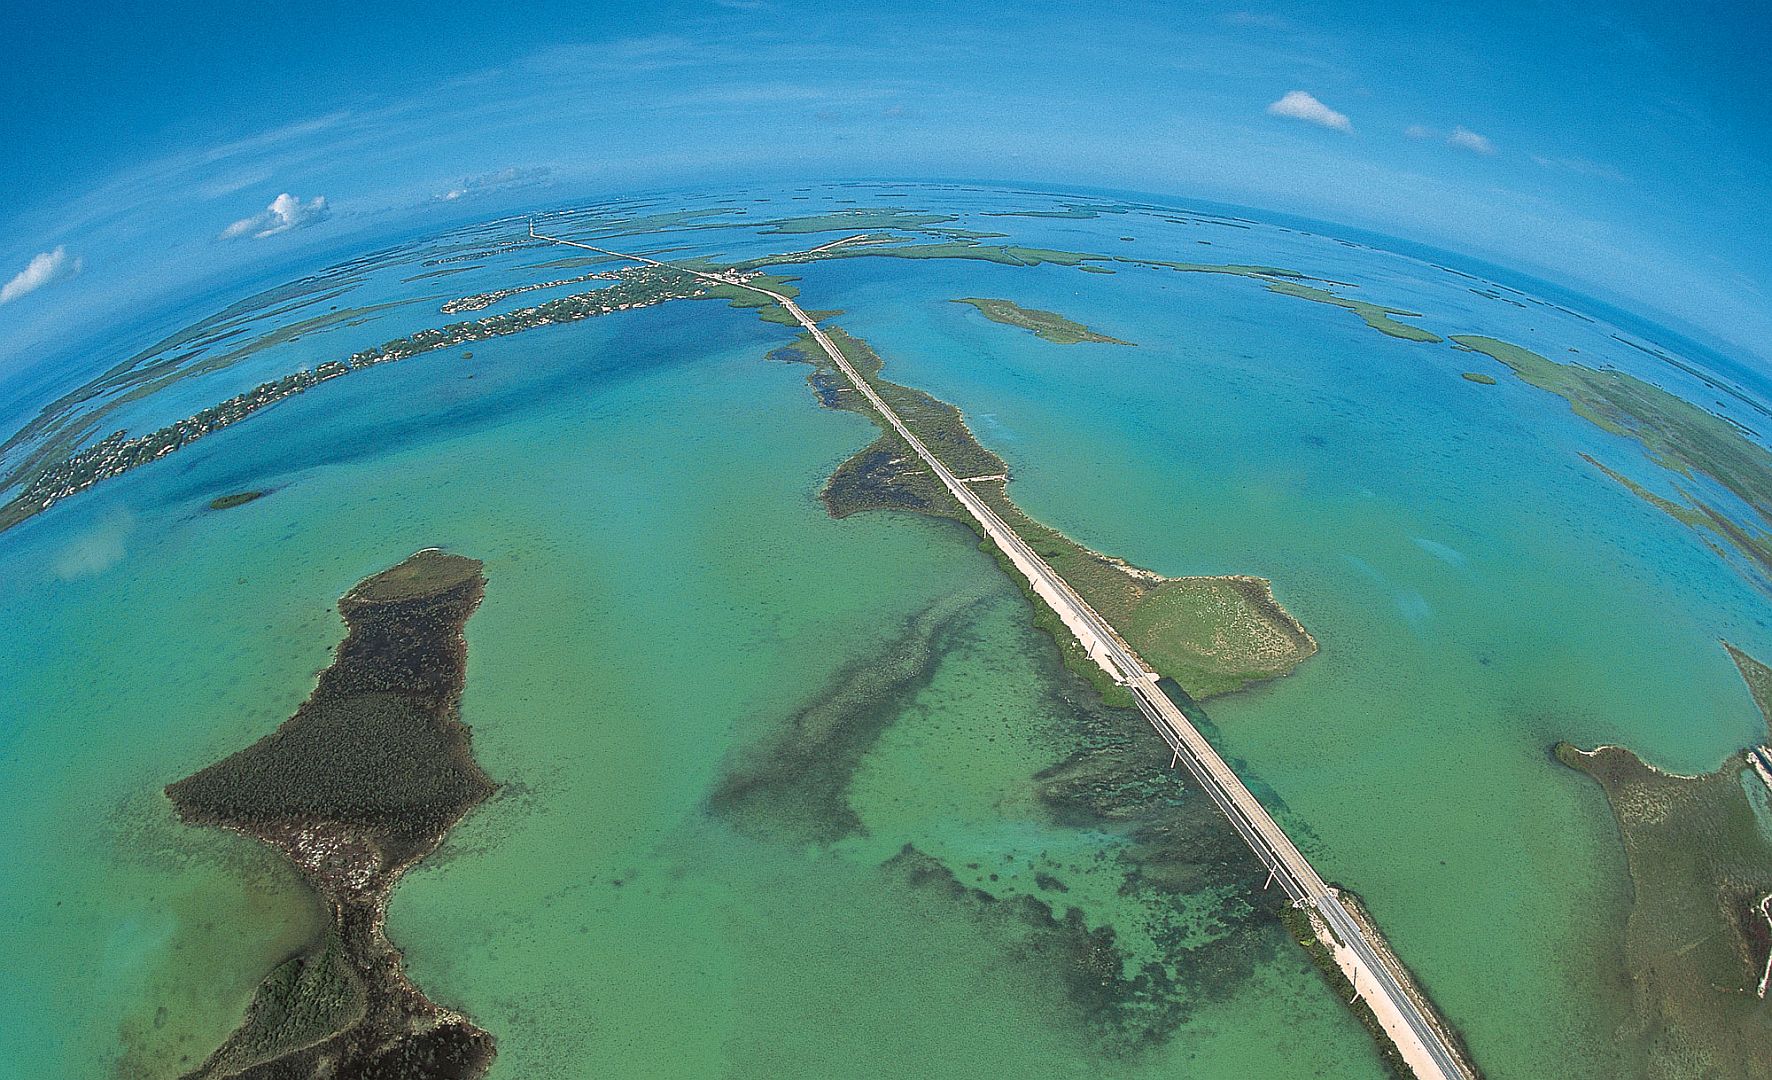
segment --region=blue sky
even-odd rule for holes
[[[1643,311],[1772,369],[1772,87],[1772,10],[1744,4],[1218,4],[803,3],[790,0],[512,4],[397,2],[250,10],[218,3],[5,6],[0,25],[10,55],[0,74],[0,381],[109,322],[164,305],[199,285],[294,268],[395,229],[626,188],[704,187],[768,177],[947,177],[1091,185],[1232,202],[1357,226],[1470,254]]]

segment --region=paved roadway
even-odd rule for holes
[[[533,237],[653,266],[678,270],[719,284],[736,285],[771,298],[795,318],[833,362],[932,471],[1075,634],[1091,657],[1131,692],[1141,712],[1167,742],[1296,905],[1313,908],[1352,954],[1361,972],[1352,976],[1356,992],[1367,1000],[1382,1021],[1389,1015],[1403,1030],[1386,1025],[1421,1080],[1463,1080],[1470,1075],[1397,978],[1339,898],[1237,776],[1157,683],[1157,677],[1099,614],[983,501],[932,453],[853,367],[831,338],[789,296],[715,273],[697,271],[639,256],[536,233],[531,225]]]

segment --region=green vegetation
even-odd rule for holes
[[[966,259],[1018,266],[1035,266],[1047,263],[1065,266],[1078,266],[1090,261],[1101,262],[1113,261],[1112,257],[1010,245],[985,245],[969,239],[956,239],[943,242],[890,245],[844,245],[815,252],[802,252],[764,256],[735,264],[737,269],[745,270],[777,265],[792,265],[831,259],[868,257],[888,257],[908,259]]]
[[[1350,1010],[1372,1038],[1387,1074],[1395,1080],[1415,1080],[1415,1074],[1365,1000],[1358,995],[1329,948],[1317,936],[1314,915],[1288,905],[1279,909],[1278,916],[1291,938],[1309,957],[1331,991],[1348,1004]]]
[[[942,224],[956,220],[953,215],[922,212],[899,208],[858,209],[769,221],[765,234],[797,235],[831,231],[848,231],[863,232],[896,228],[907,229]]]
[[[856,257],[889,257],[911,259],[969,259],[1018,266],[1061,265],[1097,272],[1112,272],[1101,263],[1120,263],[1169,269],[1181,272],[1221,274],[1260,280],[1271,292],[1349,310],[1374,329],[1400,339],[1429,343],[1441,342],[1440,336],[1397,320],[1401,318],[1420,318],[1419,313],[1343,297],[1323,289],[1301,283],[1309,278],[1296,271],[1271,266],[1194,263],[1091,254],[1014,245],[989,245],[962,238],[939,243],[850,245],[821,250],[760,257],[737,264],[740,269]]]
[[[1625,488],[1640,499],[1684,524],[1696,528],[1707,525],[1710,519],[1701,511],[1666,498],[1644,487],[1628,477],[1610,468],[1589,455],[1582,453],[1581,457],[1600,472]]]
[[[473,759],[458,709],[467,658],[461,631],[485,592],[480,562],[429,548],[362,582],[338,602],[349,632],[311,695],[288,721],[254,744],[165,789],[186,824],[225,827],[256,838],[288,857],[320,895],[333,923],[319,941],[267,974],[237,1029],[188,1080],[280,1080],[324,1075],[339,1080],[474,1080],[493,1058],[492,1036],[427,1000],[402,974],[399,953],[382,932],[391,889],[405,870],[431,852],[455,823],[496,789]]]
[[[810,337],[803,334],[789,348],[815,367],[810,381],[827,406],[855,411],[873,420],[881,430],[881,437],[840,465],[828,480],[823,497],[829,511],[838,518],[867,509],[907,509],[951,518],[971,526],[972,520],[909,447],[861,395],[848,388],[847,381]],[[824,328],[853,366],[891,408],[946,465],[962,477],[1003,474],[1004,462],[976,441],[957,408],[918,389],[903,386],[880,377],[882,361],[870,346],[833,325]]]
[[[1604,790],[1618,828],[1631,880],[1631,908],[1625,931],[1624,960],[1637,1003],[1633,1023],[1624,1033],[1645,1063],[1641,1075],[1656,1078],[1745,1078],[1761,1076],[1772,1055],[1772,1019],[1763,995],[1772,931],[1765,900],[1772,891],[1772,843],[1760,826],[1756,804],[1768,798],[1746,752],[1735,753],[1715,772],[1697,776],[1674,776],[1644,763],[1627,749],[1609,746],[1586,752],[1560,742],[1554,749],[1559,761],[1594,778]],[[1725,642],[1763,717],[1772,728],[1772,668]]]
[[[1751,441],[1727,420],[1666,391],[1621,372],[1594,369],[1572,363],[1557,363],[1527,349],[1491,338],[1457,334],[1450,339],[1459,348],[1480,352],[1508,366],[1524,381],[1565,398],[1577,414],[1608,431],[1638,441],[1655,461],[1668,469],[1688,475],[1699,473],[1711,478],[1772,521],[1772,453]]]
[[[708,223],[705,219],[732,214],[746,214],[746,209],[739,206],[720,206],[664,211],[646,212],[651,204],[639,204],[627,209],[612,209],[601,213],[568,213],[540,222],[537,230],[554,235],[570,235],[594,240],[628,236],[653,234],[671,229],[720,227],[718,223]],[[554,232],[555,228],[571,232]]]
[[[1054,1020],[1076,1024],[1078,1034],[1110,1060],[1136,1054],[1175,1037],[1202,1002],[1234,1000],[1280,943],[1269,918],[1284,899],[1279,891],[1262,892],[1263,870],[1202,789],[1184,782],[1154,751],[1151,730],[1093,699],[1076,681],[1042,663],[1035,676],[1052,682],[1039,725],[1038,745],[1049,750],[1037,771],[1014,776],[1008,791],[1086,843],[1097,864],[1083,868],[1070,859],[1026,852],[1032,881],[1005,882],[949,855],[945,860],[908,845],[883,863],[881,904],[907,904],[938,919],[966,918],[995,950],[1000,977],[1012,977],[1052,999]],[[838,844],[868,828],[853,800],[855,775],[866,772],[871,748],[936,674],[954,639],[969,635],[988,595],[970,591],[936,599],[870,660],[847,666],[782,717],[753,749],[729,762],[709,801],[709,809],[736,832],[800,849]],[[1071,888],[1105,872],[1119,881],[1107,908],[1099,891]]]
[[[1030,583],[999,548],[988,539],[981,539],[977,546],[998,564],[999,568],[1019,589],[1029,604],[1034,626],[1051,637],[1055,643],[1064,667],[1091,685],[1100,696],[1103,703],[1110,707],[1131,710],[1137,705],[1130,691],[1118,683],[1088,655],[1083,646],[1050,606],[1035,593]]]
[[[1007,494],[1006,465],[977,441],[957,408],[924,392],[881,378],[882,359],[865,343],[835,328],[825,327],[847,359],[936,456],[958,476],[973,479],[974,490],[1157,669],[1198,700],[1286,674],[1316,651],[1316,640],[1276,601],[1266,580],[1241,576],[1167,578],[1090,550],[1023,513]],[[826,405],[861,412],[881,426],[881,436],[836,469],[823,496],[836,517],[870,509],[902,509],[952,518],[971,525],[972,519],[860,395],[843,389],[845,381],[808,335],[792,347],[816,368],[810,380]],[[1090,661],[1042,601],[1035,601],[1036,622],[1053,634],[1069,666],[1095,683],[1111,701],[1131,701]],[[1018,571],[1005,567],[1011,579],[1026,587]]]
[[[1008,234],[999,232],[979,231],[960,228],[946,227],[942,228],[924,228],[917,230],[923,233],[947,239],[964,240],[977,240],[1006,238]]]
[[[1764,720],[1772,732],[1772,668],[1725,640],[1723,645],[1735,664]]]
[[[1632,904],[1625,935],[1624,959],[1637,1004],[1633,1022],[1622,1034],[1643,1058],[1645,1077],[1757,1078],[1772,1055],[1772,1024],[1756,991],[1771,938],[1760,904],[1772,889],[1772,854],[1743,786],[1744,757],[1736,754],[1720,771],[1697,777],[1670,776],[1644,764],[1628,750],[1608,746],[1587,754],[1562,743],[1555,750],[1560,761],[1595,778],[1606,793],[1621,835],[1631,879]]]
[[[1767,574],[1772,574],[1772,535],[1762,525],[1772,524],[1772,453],[1746,436],[1731,422],[1651,384],[1621,372],[1595,369],[1572,363],[1558,363],[1519,346],[1483,336],[1455,335],[1450,340],[1459,348],[1483,353],[1508,366],[1525,382],[1564,398],[1576,414],[1610,433],[1636,441],[1658,465],[1684,477],[1706,477],[1747,504],[1759,518],[1761,525],[1741,524],[1700,496],[1676,484],[1685,505],[1649,493],[1610,469],[1602,470],[1633,492],[1691,527],[1707,529],[1729,544],[1759,572],[1749,578],[1765,589]]]
[[[671,267],[637,267],[549,283],[543,288],[606,275],[616,278],[608,288],[562,297],[539,305],[423,331],[273,381],[155,431],[131,438],[122,430],[90,444],[105,415],[183,379],[231,365],[258,350],[336,325],[349,324],[392,304],[334,311],[278,328],[237,349],[182,368],[186,355],[146,362],[176,344],[208,344],[240,332],[251,317],[267,318],[329,299],[376,260],[392,260],[396,253],[382,253],[246,301],[169,338],[52,404],[0,447],[0,454],[36,438],[37,444],[0,481],[0,487],[17,486],[17,494],[0,508],[0,532],[97,482],[147,463],[291,395],[358,368],[398,360],[432,350],[680,298],[722,298],[739,307],[756,308],[765,320],[795,326],[794,320],[770,300],[738,285],[712,284]],[[1019,266],[1060,265],[1109,274],[1114,262],[1261,280],[1272,291],[1352,310],[1377,330],[1413,340],[1439,340],[1392,318],[1413,313],[1344,298],[1300,283],[1304,274],[1273,267],[1155,261],[978,242],[985,234],[956,229],[918,228],[950,240],[920,244],[848,244],[750,260],[727,267],[702,258],[684,264],[698,270],[750,274],[767,267],[836,258],[883,256],[919,259],[965,258]],[[674,227],[704,228],[699,219],[743,210],[717,209],[570,219],[575,228],[592,225],[602,237]],[[919,227],[932,215],[890,208],[774,221],[777,232],[810,232],[839,221],[844,228]],[[535,245],[526,239],[513,239],[488,248],[427,260],[426,264],[472,260]],[[454,310],[472,310],[530,287],[521,287],[450,302]],[[77,406],[105,393],[114,395],[99,407],[81,412]],[[779,290],[790,280],[762,274],[757,280]],[[606,261],[600,257],[555,265],[586,265]],[[286,300],[285,307],[266,312],[265,305]],[[1053,322],[1047,329],[1062,335],[1066,328]]]
[[[456,298],[445,302],[439,309],[442,314],[460,314],[484,309],[515,295],[529,292],[559,288],[592,280],[620,280],[620,273],[612,270],[590,271],[570,278],[524,284]]]
[[[292,957],[277,967],[260,984],[241,1024],[204,1068],[208,1076],[235,1076],[306,1050],[363,1021],[368,1002],[367,988],[361,976],[351,967],[336,931],[327,931],[324,946]]]
[[[608,287],[554,299],[539,305],[424,330],[354,353],[343,361],[327,361],[310,370],[295,372],[156,430],[133,438],[121,430],[48,465],[43,464],[50,452],[77,444],[93,432],[96,419],[133,398],[165,387],[165,381],[140,387],[78,418],[80,427],[42,445],[1,484],[26,476],[17,495],[0,507],[0,532],[101,481],[150,462],[318,384],[362,368],[392,362],[439,349],[668,301],[715,294],[716,288],[675,268],[629,267]],[[193,374],[195,367],[166,377],[167,382]]]
[[[273,734],[166,789],[186,820],[253,831],[293,820],[324,820],[370,837],[387,870],[424,850],[493,788],[469,755],[466,729],[453,718],[454,696],[459,694],[464,665],[458,627],[477,605],[484,586],[476,561],[431,550],[359,585],[338,605],[351,630],[311,697]]]
[[[266,490],[250,490],[242,492],[225,495],[214,498],[208,504],[209,510],[218,511],[234,508],[252,502],[270,493]]]
[[[1497,379],[1493,376],[1485,373],[1475,372],[1462,372],[1461,377],[1468,381],[1484,385],[1497,385]]]
[[[1102,213],[1123,213],[1127,212],[1124,208],[1112,207],[1095,207],[1079,204],[1065,204],[1065,210],[1033,210],[984,212],[981,216],[992,217],[1015,217],[1049,219],[1092,219],[1100,217]]]
[[[707,285],[697,294],[700,299],[725,299],[731,308],[742,310],[754,310],[763,321],[796,328],[800,325],[789,312],[771,298],[750,288],[724,283]],[[792,283],[798,279],[763,273],[752,276],[749,281],[757,288],[766,289],[794,299],[798,294],[798,288]]]
[[[0,479],[0,489],[21,482],[71,455],[80,444],[100,430],[104,418],[130,404],[160,392],[181,381],[229,368],[271,347],[338,326],[351,325],[378,312],[422,301],[410,300],[336,310],[280,326],[223,353],[195,363],[187,363],[192,353],[183,353],[125,370],[117,368],[53,403],[0,447],[0,455],[36,437],[41,441]],[[80,404],[105,395],[105,404],[83,411],[75,411]],[[11,524],[0,514],[0,530]]]
[[[850,801],[853,778],[885,732],[929,685],[935,670],[964,628],[980,597],[960,595],[945,598],[911,618],[887,648],[849,664],[803,705],[786,716],[769,737],[733,759],[707,799],[709,808],[748,835],[800,845],[833,843],[866,830]]]
[[[1059,344],[1094,343],[1129,345],[1134,344],[1102,334],[1054,312],[1025,308],[1005,299],[961,298],[951,302],[972,306],[991,321],[1030,330],[1040,338]]]
[[[1436,343],[1442,340],[1439,336],[1415,326],[1396,321],[1396,317],[1419,318],[1419,313],[1341,297],[1322,289],[1304,285],[1294,281],[1270,281],[1265,286],[1272,292],[1346,309],[1354,313],[1372,328],[1390,336],[1415,342]]]
[[[1060,532],[1028,517],[1008,496],[1004,482],[976,484],[984,500],[1160,673],[1171,678],[1195,699],[1209,698],[1288,673],[1318,649],[1315,640],[1274,598],[1267,580],[1246,576],[1163,577],[1084,547]]]

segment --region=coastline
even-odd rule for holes
[[[884,360],[866,343],[827,323],[824,328],[852,364],[956,474],[977,477],[972,489],[1027,543],[1041,554],[1113,626],[1115,634],[1198,701],[1286,675],[1319,650],[1318,641],[1276,598],[1269,580],[1247,574],[1168,577],[1087,547],[1025,513],[1007,493],[1012,476],[1004,460],[978,442],[960,409],[919,389],[883,378]],[[870,509],[903,510],[953,519],[977,531],[971,518],[859,396],[839,394],[828,362],[805,334],[787,347],[815,369],[807,379],[822,405],[867,415],[880,429],[879,437],[834,469],[821,494],[828,511],[839,518]],[[1109,702],[1130,708],[1131,697],[1088,658],[1038,599],[1032,598],[1035,622],[1052,632],[1070,668],[1087,678]],[[1011,570],[1006,575],[1026,592],[1025,580]]]
[[[1625,747],[1605,744],[1586,751],[1561,741],[1552,748],[1557,761],[1588,776],[1601,789],[1618,832],[1627,868],[1630,898],[1623,942],[1624,974],[1630,979],[1636,1006],[1635,1023],[1624,1034],[1635,1041],[1648,1077],[1671,1078],[1688,1075],[1696,1063],[1711,1077],[1757,1077],[1756,1065],[1772,1053],[1772,1038],[1760,1015],[1772,968],[1772,843],[1759,822],[1762,811],[1743,775],[1751,766],[1762,782],[1768,778],[1755,750],[1737,750],[1712,772],[1687,777],[1653,766]],[[1759,706],[1764,709],[1764,665],[1724,642]]]

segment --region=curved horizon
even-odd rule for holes
[[[628,10],[538,6],[517,17],[416,5],[371,15],[329,5],[274,33],[240,26],[201,3],[143,16],[120,8],[74,36],[49,13],[14,12],[6,21],[24,55],[4,78],[15,104],[0,119],[19,166],[0,179],[0,385],[72,331],[83,309],[233,274],[255,276],[394,222],[460,220],[460,210],[532,204],[543,189],[595,192],[726,187],[737,177],[982,176],[993,182],[1149,192],[1292,214],[1439,248],[1554,282],[1651,319],[1761,371],[1772,368],[1772,256],[1741,223],[1765,220],[1772,188],[1759,165],[1772,156],[1765,87],[1753,64],[1772,39],[1772,20],[1727,10],[1676,18],[1646,6],[1550,9],[1520,3],[1469,15],[1422,4],[1358,5],[1328,13],[1298,4],[1216,8],[1129,3],[1086,19],[1053,4],[988,5],[959,12],[917,4],[817,7],[766,0],[717,0]],[[184,63],[151,62],[159,41]]]

